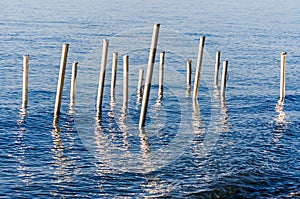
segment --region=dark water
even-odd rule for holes
[[[119,198],[129,197],[196,198],[300,198],[300,158],[299,130],[300,126],[299,107],[300,94],[298,68],[300,61],[299,51],[300,5],[296,0],[278,1],[269,0],[260,2],[250,1],[153,1],[149,2],[129,1],[36,1],[1,1],[0,40],[1,47],[0,72],[0,198]],[[157,64],[154,74],[146,126],[142,132],[138,128],[140,103],[136,97],[136,91],[138,68],[146,68],[152,32],[153,23],[161,23],[158,51],[166,51],[165,82],[164,97],[161,101],[157,100]],[[192,59],[194,77],[199,37],[206,35],[205,49],[199,94],[198,105],[193,104],[190,96],[186,95],[185,71],[187,58]],[[57,130],[53,126],[53,113],[62,44],[66,42],[70,44],[61,115]],[[110,40],[102,118],[100,122],[95,120],[95,106],[102,47],[104,37]],[[214,57],[217,50],[221,50],[221,60],[229,59],[229,75],[226,93],[226,101],[221,102],[218,89],[213,88]],[[130,98],[127,112],[122,112],[122,55],[129,53],[130,73]],[[22,77],[22,58],[23,54],[29,54],[29,100],[26,114],[21,115]],[[279,98],[280,54],[283,50],[287,52],[286,99],[282,110],[276,109],[276,104]],[[119,51],[118,79],[115,104],[110,104],[110,92],[111,60],[113,51]],[[73,110],[69,106],[71,63],[74,59],[79,62],[78,76],[77,104]]]

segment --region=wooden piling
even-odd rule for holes
[[[105,77],[106,70],[106,66],[108,50],[109,41],[107,39],[103,39],[103,45],[102,54],[101,65],[99,81],[98,87],[97,104],[97,116],[99,117],[101,115],[102,109],[102,103],[104,87]]]
[[[226,60],[223,61],[222,76],[221,91],[221,96],[224,97],[225,97],[225,93],[227,80],[227,75],[228,61]]]
[[[69,44],[65,43],[63,46],[61,59],[60,68],[58,83],[56,95],[56,102],[55,104],[54,115],[56,119],[59,116],[60,112],[61,103],[62,97],[63,88],[65,75],[66,66],[67,62],[67,58],[68,52]]]
[[[159,88],[158,95],[160,99],[163,97],[163,87],[164,71],[164,66],[165,52],[161,52],[160,55],[160,63],[159,78]]]
[[[278,102],[281,105],[283,105],[285,96],[285,92],[286,72],[286,54],[287,54],[286,52],[282,52],[281,55],[281,69],[280,86],[280,98]]]
[[[124,55],[123,58],[123,109],[127,109],[128,105],[128,67],[129,69],[128,62],[128,55]]]
[[[138,98],[141,98],[143,93],[142,89],[143,83],[144,70],[143,69],[139,69],[139,76],[138,83],[137,94]]]
[[[187,88],[189,89],[191,86],[191,77],[192,67],[191,62],[193,62],[189,59],[187,59]]]
[[[114,101],[115,95],[116,78],[117,69],[118,59],[118,52],[114,52],[113,55],[112,71],[111,84],[111,100]]]
[[[72,67],[72,71],[71,82],[70,97],[70,106],[72,106],[76,103],[75,99],[76,93],[76,86],[77,76],[77,72],[78,62],[74,61],[73,60]]]
[[[23,58],[23,81],[22,98],[22,109],[25,110],[27,106],[28,98],[28,69],[29,55],[24,55]]]
[[[140,115],[139,126],[140,128],[145,126],[145,121],[148,104],[149,97],[153,70],[155,59],[156,50],[158,41],[158,36],[160,25],[161,24],[155,24],[154,27],[152,36],[151,47],[149,57],[147,72],[146,78],[145,87],[143,94],[142,106]]]
[[[220,56],[221,52],[219,51],[217,51],[216,54],[216,58],[215,69],[214,84],[217,88],[218,85],[219,72],[220,62]]]
[[[198,96],[198,90],[200,82],[200,77],[202,64],[203,56],[204,46],[205,40],[205,36],[201,36],[203,37],[200,37],[200,39],[198,55],[196,69],[195,79],[194,82],[193,99],[196,100],[197,100]]]

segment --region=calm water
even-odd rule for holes
[[[208,198],[300,198],[300,153],[299,134],[300,122],[299,107],[300,93],[298,69],[300,62],[299,50],[300,6],[296,0],[276,1],[269,0],[261,2],[249,1],[156,1],[152,2],[126,1],[60,1],[37,1],[33,2],[12,0],[1,2],[0,39],[1,52],[0,65],[0,198],[121,198],[125,197]],[[158,51],[166,51],[164,98],[157,101],[157,64],[154,74],[146,126],[141,132],[138,128],[140,104],[136,94],[138,68],[146,69],[153,24],[161,23]],[[199,104],[193,104],[190,96],[186,94],[185,70],[187,57],[192,60],[194,77],[199,38],[206,35],[205,49],[199,94]],[[62,44],[66,42],[70,44],[61,115],[56,131],[53,125],[53,113]],[[95,121],[95,107],[103,38],[110,40],[103,109],[101,121]],[[213,87],[214,57],[217,50],[221,50],[221,60],[229,59],[229,75],[225,102],[220,99],[219,90]],[[22,58],[23,54],[29,54],[29,100],[26,114],[21,115],[22,77]],[[275,108],[279,98],[280,54],[283,50],[287,52],[286,99],[282,111]],[[129,54],[130,73],[129,78],[130,99],[127,111],[122,110],[122,58],[123,54]],[[115,103],[110,103],[110,89],[112,51],[119,51],[118,78]],[[74,59],[79,62],[77,86],[77,104],[73,110],[69,106],[71,63]]]

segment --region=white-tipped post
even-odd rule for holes
[[[76,103],[75,99],[76,93],[76,88],[77,72],[78,62],[74,61],[73,60],[72,67],[72,71],[71,82],[70,97],[70,105],[72,106]]]
[[[159,98],[162,98],[163,96],[163,87],[164,71],[164,66],[165,52],[161,52],[160,55],[160,63],[159,78],[159,89],[158,94]]]
[[[128,70],[129,66],[128,61],[128,55],[124,55],[123,58],[123,108],[126,109],[127,109],[128,105]]]
[[[196,100],[197,100],[198,96],[198,90],[200,82],[200,77],[202,64],[203,56],[204,46],[205,40],[205,36],[201,36],[203,37],[200,37],[200,39],[198,55],[196,69],[195,79],[194,82],[193,99]]]
[[[220,56],[221,52],[219,51],[217,51],[216,54],[216,58],[215,69],[214,84],[216,86],[218,86],[219,73],[220,61]]]
[[[225,97],[225,93],[227,80],[227,75],[228,61],[226,60],[223,61],[222,76],[221,91],[221,96],[224,97]]]
[[[101,115],[102,109],[102,103],[104,87],[105,78],[106,68],[107,59],[108,49],[109,41],[105,39],[103,41],[102,57],[101,61],[101,65],[99,81],[98,87],[97,104],[97,116],[99,117]]]
[[[286,54],[287,54],[286,52],[282,52],[281,55],[281,69],[280,86],[280,98],[278,102],[281,106],[284,103],[285,93],[286,71]]]
[[[111,84],[111,100],[114,100],[115,96],[115,92],[116,80],[117,67],[118,61],[118,52],[114,52],[113,55],[112,71]]]
[[[142,97],[143,91],[142,90],[143,82],[144,74],[144,70],[143,69],[139,69],[139,76],[138,83],[137,94],[139,98]]]
[[[63,46],[61,59],[60,68],[58,83],[56,95],[56,100],[54,114],[55,117],[59,116],[60,112],[61,103],[62,97],[63,88],[64,84],[65,73],[67,61],[67,57],[68,53],[69,44],[65,43]]]
[[[186,64],[187,62],[187,88],[189,89],[191,86],[191,77],[192,67],[192,63],[191,65],[192,61],[189,59],[188,58]]]
[[[147,72],[145,85],[145,89],[144,90],[142,104],[140,116],[139,125],[140,128],[145,126],[145,121],[148,104],[149,97],[153,70],[155,59],[156,50],[158,41],[158,36],[160,25],[161,24],[155,24],[154,26],[151,44],[151,47],[149,57]]]
[[[25,110],[27,106],[28,98],[28,69],[29,55],[24,55],[23,58],[23,81],[22,98],[22,109]]]

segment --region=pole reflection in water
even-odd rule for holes
[[[229,131],[228,122],[228,114],[227,105],[226,98],[227,97],[223,96],[221,98],[221,111],[223,115],[222,120],[221,118],[222,124],[222,128],[223,126],[222,130],[223,132],[227,132]]]
[[[279,140],[283,135],[285,133],[288,126],[288,122],[286,120],[287,117],[284,111],[283,110],[283,105],[281,104],[277,104],[275,108],[278,115],[274,120],[274,127],[273,140],[274,142],[278,142]]]
[[[201,115],[200,109],[199,105],[198,100],[194,100],[193,103],[193,111],[192,115],[193,120],[192,124],[193,123],[194,134],[199,135],[204,133],[204,129],[202,128],[201,127],[202,123],[200,115]]]
[[[67,196],[64,190],[66,186],[65,184],[67,183],[71,183],[72,181],[72,175],[76,175],[80,172],[78,167],[74,159],[78,158],[74,156],[74,158],[66,156],[65,151],[65,147],[62,140],[61,134],[62,130],[59,126],[59,121],[58,117],[55,117],[53,123],[54,131],[53,129],[52,134],[53,144],[54,146],[52,150],[54,153],[53,157],[54,161],[54,165],[56,166],[56,171],[55,169],[54,174],[56,179],[55,183],[57,188],[56,189],[56,190],[51,191],[51,194],[56,197],[67,197]],[[75,143],[75,138],[72,138],[70,132],[75,132],[75,129],[71,130],[71,128],[73,128],[71,123],[73,118],[72,113],[74,113],[74,109],[72,107],[69,111],[70,122],[66,122],[68,124],[64,126],[69,130],[64,131],[68,137],[69,140],[66,141],[66,144],[68,144],[71,151],[74,147]]]
[[[31,176],[32,178],[32,173],[30,172],[28,167],[25,165],[27,165],[25,157],[26,150],[28,147],[24,141],[24,137],[27,131],[26,126],[26,120],[25,120],[27,115],[25,107],[24,109],[23,107],[20,113],[21,119],[17,121],[19,126],[19,130],[17,133],[17,137],[15,142],[15,146],[16,156],[18,164],[17,170],[18,172],[18,176],[20,180],[23,184],[17,184],[17,187],[22,188],[30,186],[32,184],[30,180]]]

